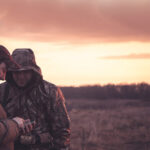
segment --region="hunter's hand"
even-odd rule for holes
[[[0,65],[0,80],[5,80],[7,68],[6,69],[6,64],[3,62],[1,62]]]
[[[32,121],[31,123],[30,119],[27,119],[27,121],[26,119],[24,123],[26,132],[28,133],[34,128],[36,123],[34,122],[36,121]]]
[[[32,131],[33,127],[35,126],[35,122],[31,123],[31,121],[29,119],[25,120],[19,117],[16,117],[12,119],[16,122],[23,133],[23,134],[30,133],[28,132]]]

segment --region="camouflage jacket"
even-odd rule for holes
[[[66,109],[64,96],[61,91],[57,86],[42,79],[41,71],[39,67],[36,65],[33,51],[29,49],[15,50],[12,56],[15,62],[21,66],[21,70],[34,70],[34,79],[31,84],[27,87],[22,89],[22,88],[17,87],[13,80],[12,75],[13,70],[9,70],[6,76],[6,82],[0,85],[0,101],[5,109],[9,118],[12,118],[17,116],[22,118],[31,120],[36,121],[36,126],[32,132],[18,139],[15,145],[15,150],[64,150],[68,149],[70,142],[70,120]],[[34,137],[38,137],[38,141],[37,138],[33,138]]]

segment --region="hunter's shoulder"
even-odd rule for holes
[[[48,95],[52,98],[54,99],[52,100],[60,99],[64,100],[64,96],[61,90],[61,88],[54,84],[47,81],[43,80],[45,90]]]
[[[0,86],[0,103],[2,103],[3,98],[5,91],[7,83],[5,82],[3,83],[1,83]]]
[[[43,80],[43,84],[46,92],[47,93],[51,95],[51,94],[54,95],[51,93],[54,93],[58,91],[59,89],[60,88],[56,85],[50,82]]]
[[[54,84],[45,80],[43,80],[43,83],[45,88],[50,90],[51,89],[57,89],[58,87]]]

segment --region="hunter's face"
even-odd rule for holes
[[[16,84],[20,87],[24,87],[31,81],[32,77],[33,74],[31,70],[27,70],[25,71],[17,71],[12,73],[13,78]]]
[[[1,62],[0,65],[0,80],[5,80],[7,68],[6,70],[6,64],[3,62]]]

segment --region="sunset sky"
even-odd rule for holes
[[[42,68],[44,79],[57,85],[64,86],[73,85],[77,86],[90,84],[91,85],[95,84],[122,83],[135,83],[146,82],[150,83],[150,4],[150,0],[0,0],[0,43],[8,48],[11,52],[16,48],[30,48],[35,52],[37,64]]]

